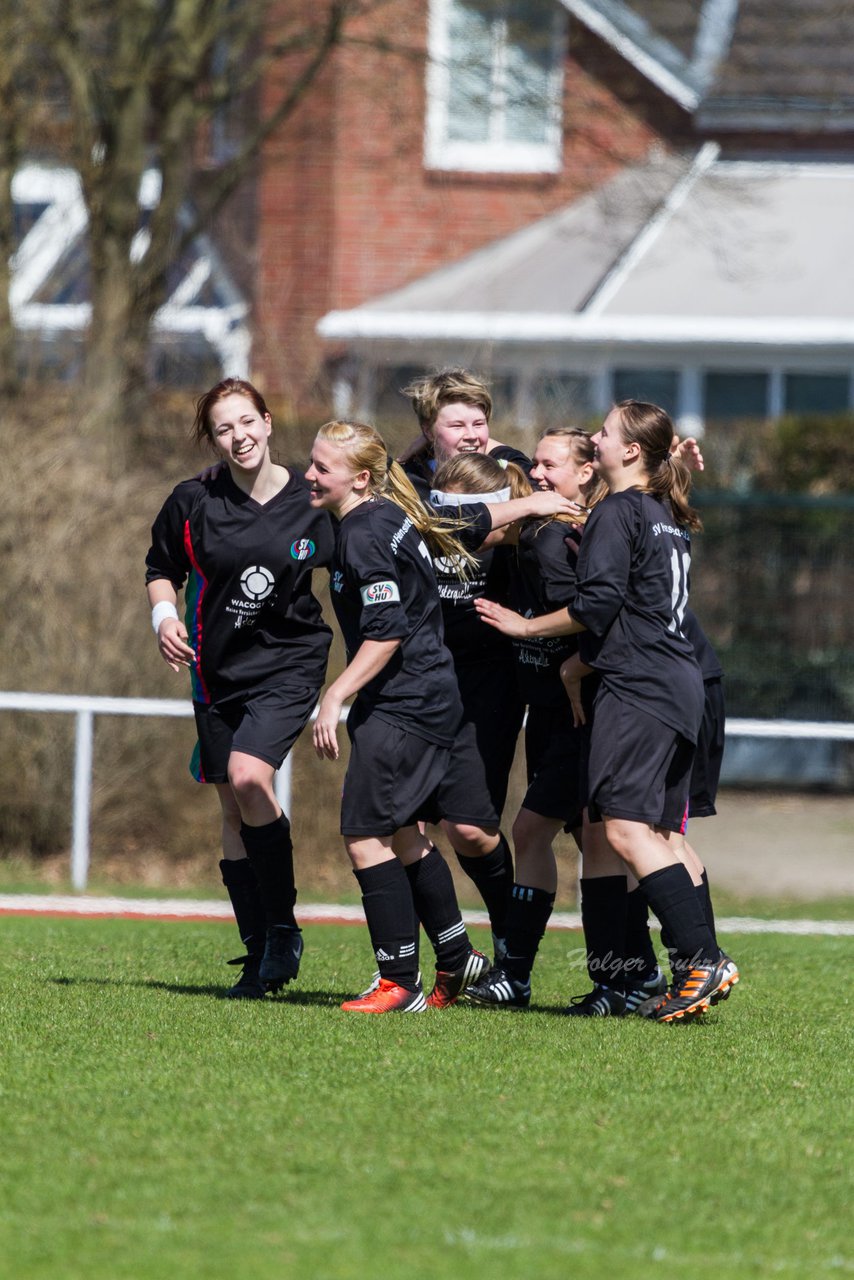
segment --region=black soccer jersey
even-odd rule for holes
[[[452,743],[462,712],[451,656],[443,642],[442,611],[430,554],[423,540],[401,508],[386,499],[372,499],[353,508],[340,522],[332,568],[332,600],[350,661],[364,640],[400,640],[400,645],[382,671],[358,692],[356,706],[358,715],[374,714],[442,747]]]
[[[185,585],[186,627],[197,658],[191,669],[193,701],[208,703],[280,682],[282,678],[306,684],[323,682],[331,636],[312,591],[312,570],[329,564],[335,539],[328,513],[311,508],[303,474],[293,470],[285,487],[263,506],[237,487],[226,467],[209,479],[194,478],[177,485],[157,516],[152,529],[152,545],[146,560],[146,582],[168,578],[179,591]]]
[[[467,582],[461,581],[451,566],[440,558],[434,562],[445,624],[445,642],[453,655],[455,667],[480,666],[485,662],[497,663],[509,668],[513,661],[512,647],[507,637],[483,623],[474,606],[474,600],[483,597],[502,603],[509,603],[509,585],[512,551],[500,546],[477,553],[477,566],[470,569]],[[476,552],[491,531],[492,524],[486,507],[467,505],[461,508],[453,507],[443,512],[454,519],[462,515],[471,526],[457,535],[469,551]],[[405,470],[422,498],[429,504],[435,463],[429,455],[420,455],[406,464]],[[488,456],[500,461],[515,461],[527,474],[533,464],[525,455],[512,447],[501,445],[491,450]]]
[[[680,628],[687,602],[690,561],[690,539],[687,531],[676,524],[668,507],[651,495],[632,489],[607,496],[594,510],[587,523],[581,545],[577,568],[578,581],[571,615],[586,626],[579,645],[581,659],[601,674],[603,685],[623,701],[637,706],[695,743],[703,709],[703,680],[691,646]]]
[[[512,660],[512,649],[506,637],[483,623],[475,608],[474,601],[482,596],[505,604],[509,599],[510,560],[507,548],[499,547],[478,551],[493,527],[487,504],[455,505],[432,508],[450,519],[464,519],[468,525],[455,533],[459,540],[474,556],[476,564],[469,566],[466,578],[462,580],[456,571],[455,562],[442,557],[434,558],[434,567],[444,620],[445,642],[453,655],[455,667],[478,666],[487,661],[506,662]]]
[[[566,607],[572,612],[576,586],[576,552],[565,543],[568,534],[578,539],[578,534],[562,521],[527,521],[520,534],[516,560],[516,569],[512,576],[510,594],[512,607],[526,618],[536,617]],[[519,685],[524,700],[531,705],[550,705],[558,698],[562,703],[566,696],[558,673],[562,662],[579,648],[576,636],[514,639]]]
[[[695,657],[700,667],[704,681],[718,679],[722,677],[724,673],[719,659],[711,643],[700,625],[696,616],[690,608],[686,608],[683,619],[682,631],[693,647]]]

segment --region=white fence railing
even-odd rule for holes
[[[102,715],[158,716],[192,718],[194,710],[190,701],[162,699],[126,698],[0,691],[0,710],[73,714],[75,718],[75,742],[73,776],[71,861],[71,882],[74,889],[81,891],[87,887],[90,861],[91,794],[94,736],[94,716]],[[289,756],[275,776],[275,793],[285,813],[291,812],[291,761]],[[342,710],[340,719],[344,721],[349,710],[349,705]]]
[[[74,890],[83,891],[87,886],[90,857],[91,793],[95,715],[111,715],[192,717],[193,709],[190,701],[0,691],[0,710],[73,714],[76,720],[73,784],[71,858],[71,882]],[[752,737],[839,740],[854,741],[854,723],[841,723],[727,718],[726,737]],[[284,812],[291,812],[291,761],[288,757],[276,775],[275,790]],[[346,717],[349,707],[344,707],[341,714],[342,722]]]

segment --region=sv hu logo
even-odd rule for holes
[[[395,593],[393,584],[386,582],[379,582],[370,585],[366,589],[366,598],[369,603],[378,603],[395,599]]]
[[[310,538],[301,538],[295,540],[290,547],[290,553],[291,557],[298,561],[302,561],[308,559],[314,554],[316,549],[315,544]]]

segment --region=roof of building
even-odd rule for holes
[[[854,344],[854,259],[850,252],[850,212],[854,205],[854,164],[754,163],[721,160],[714,144],[705,145],[690,164],[658,159],[618,175],[601,191],[412,284],[349,311],[329,313],[320,323],[319,332],[329,339],[492,339],[499,341],[753,342],[846,345]]]
[[[15,324],[21,332],[79,334],[88,327],[91,315],[89,254],[86,211],[79,174],[69,168],[29,162],[16,171],[12,184],[16,243],[9,294]],[[235,286],[211,238],[200,233],[171,266],[167,299],[154,315],[154,332],[175,341],[199,339],[208,344],[232,372],[248,369],[250,335],[246,321],[248,305]],[[157,205],[160,193],[160,174],[154,170],[145,171],[140,190],[140,208],[143,213]],[[146,232],[142,224],[132,251],[144,251]]]
[[[481,249],[450,266],[439,269],[413,283],[366,304],[371,311],[390,313],[437,310],[551,312],[580,311],[593,290],[639,233],[687,166],[669,156],[637,169],[626,169],[600,190],[587,195],[567,207]]]
[[[574,17],[601,37],[661,89],[694,114],[703,129],[836,131],[854,129],[854,92],[851,69],[854,46],[854,6],[834,0],[705,0],[691,5],[684,0],[560,0]]]

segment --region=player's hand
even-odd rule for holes
[[[187,644],[188,634],[184,625],[179,619],[167,618],[160,624],[157,635],[158,646],[164,660],[176,673],[180,672],[181,667],[188,667],[195,659],[195,651]]]
[[[335,760],[339,759],[339,752],[337,732],[342,704],[329,690],[321,700],[313,728],[313,744],[318,757]]]
[[[583,518],[586,514],[586,508],[565,498],[554,490],[535,490],[528,500],[530,504],[532,518],[556,515],[569,515]]]
[[[678,436],[674,436],[671,445],[670,453],[681,460],[690,470],[704,471],[704,460],[697,440],[693,437],[687,437],[681,442]]]
[[[475,598],[474,603],[475,607],[482,620],[502,633],[515,638],[525,638],[528,634],[528,620],[521,615],[494,602],[481,598]]]

